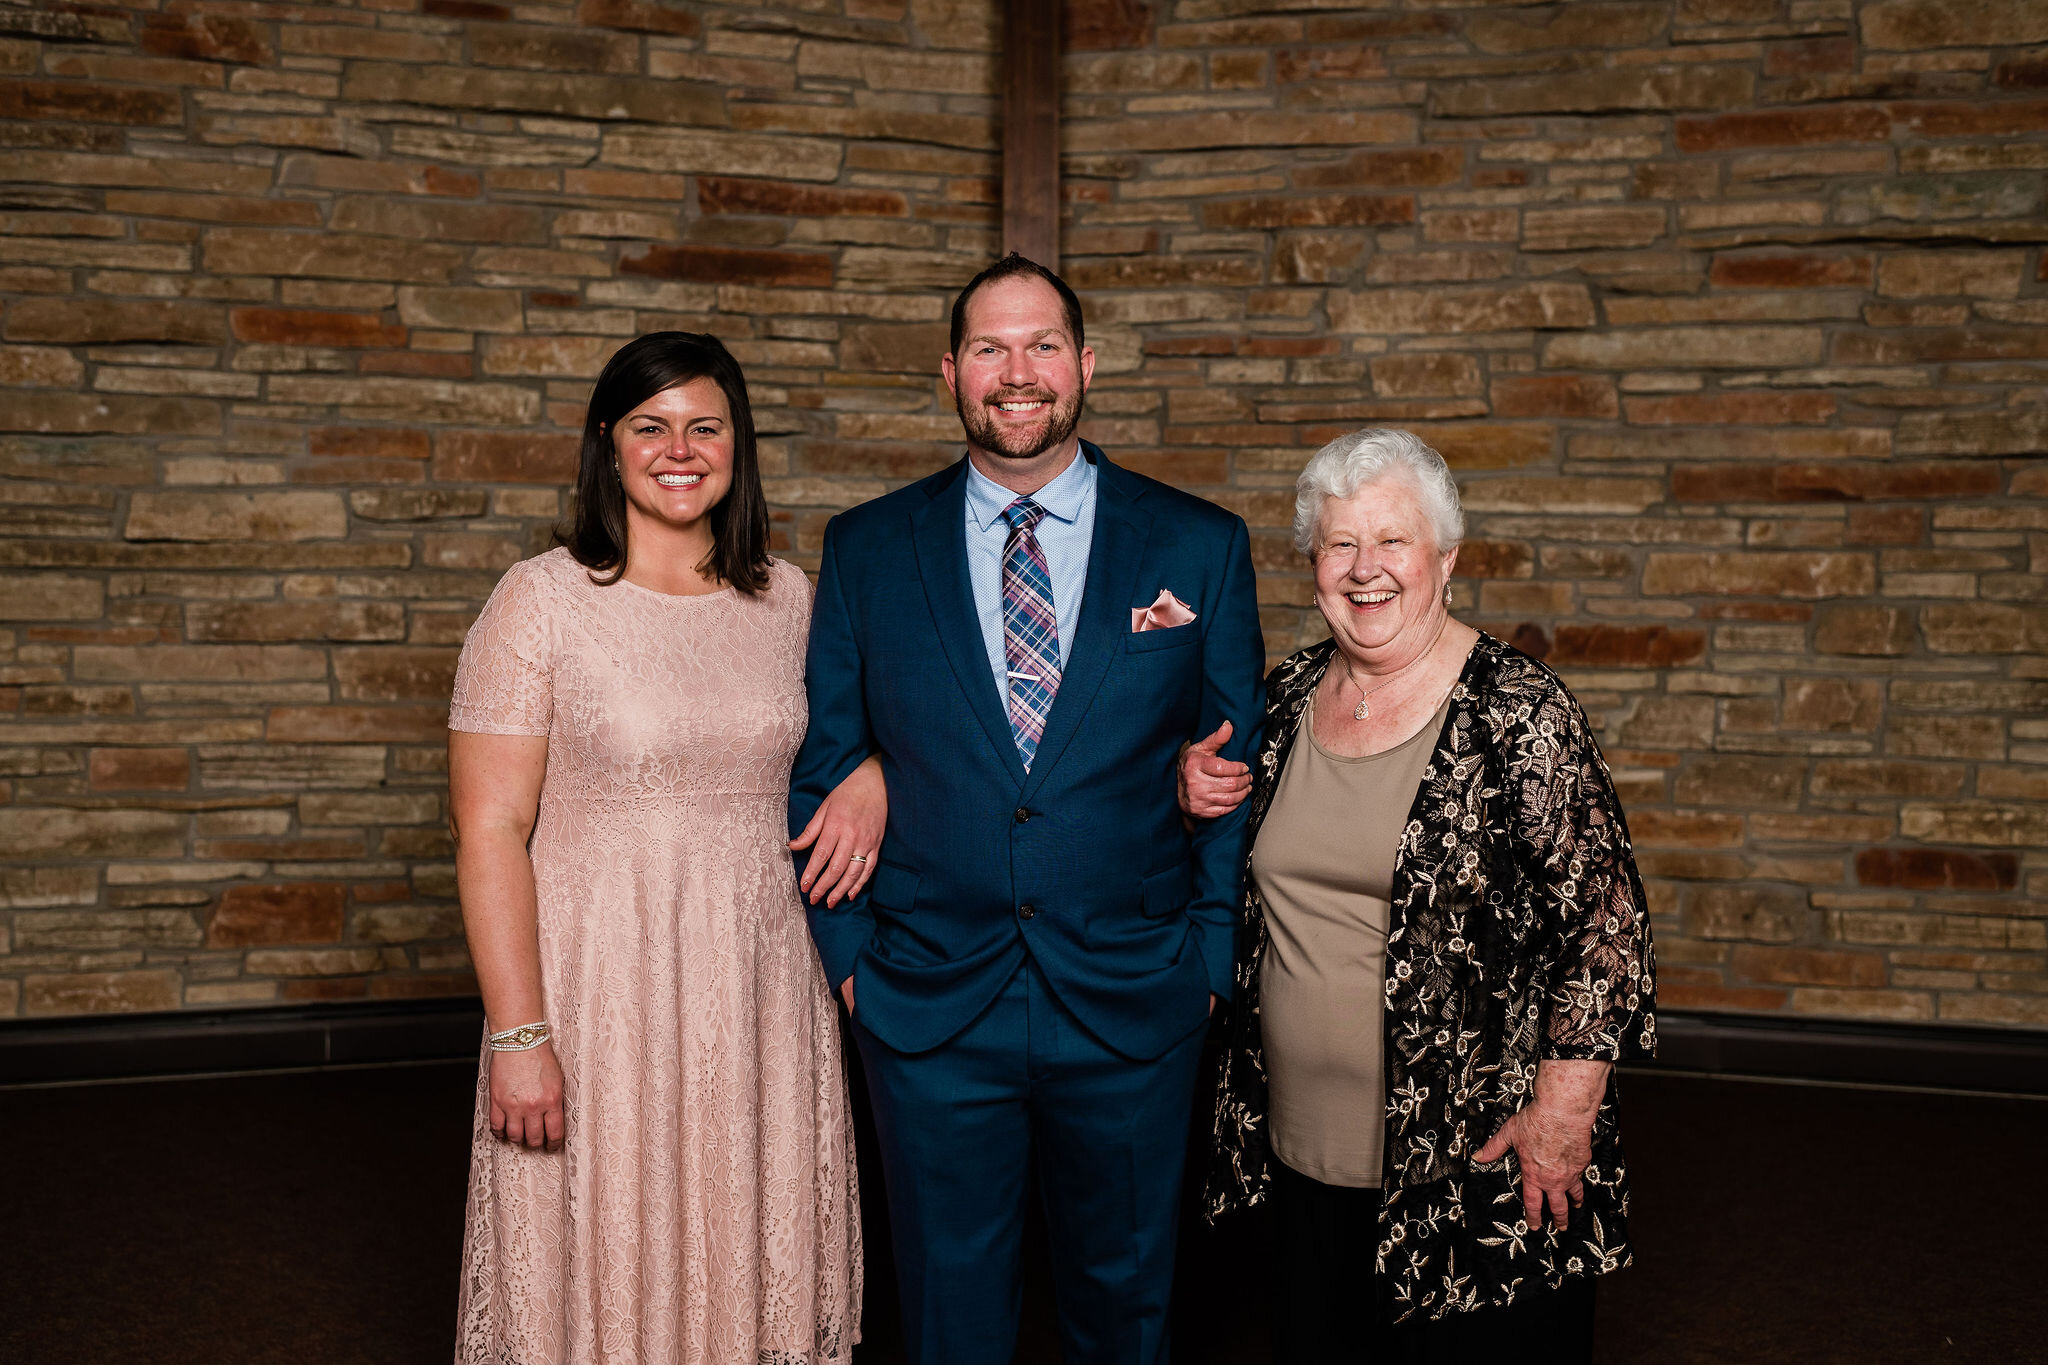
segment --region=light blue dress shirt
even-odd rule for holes
[[[1036,534],[1050,573],[1062,669],[1069,660],[1086,582],[1096,509],[1097,471],[1086,455],[1078,452],[1069,467],[1030,497],[1048,513],[1037,523]],[[986,477],[969,462],[965,492],[967,557],[972,590],[997,691],[1007,701],[1009,692],[1005,651],[1001,588],[1002,561],[1010,527],[1001,514],[1019,495]]]

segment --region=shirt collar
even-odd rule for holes
[[[1076,520],[1096,478],[1095,467],[1084,451],[1078,453],[1066,469],[1030,497],[1052,517],[1069,524]],[[978,530],[987,532],[1019,495],[988,478],[970,460],[967,465],[966,499],[968,515]]]

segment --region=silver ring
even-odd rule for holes
[[[850,862],[866,863],[869,857],[865,854],[855,854],[850,856]]]

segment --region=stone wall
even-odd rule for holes
[[[1470,8],[1452,1],[1072,0],[1066,64],[1066,274],[1086,296],[1100,364],[1089,429],[1117,458],[1235,507],[1253,524],[1273,654],[1320,633],[1286,530],[1292,474],[1320,442],[1369,422],[1416,428],[1460,471],[1473,523],[1458,585],[1461,613],[1558,666],[1600,725],[1655,898],[1666,1006],[2048,1028],[2048,603],[2048,473],[2030,461],[2048,446],[2048,7],[2035,0],[1702,0]],[[462,632],[505,565],[548,544],[590,377],[624,337],[664,326],[717,331],[750,371],[782,552],[811,565],[828,515],[953,458],[958,426],[935,375],[950,292],[998,251],[995,6],[987,0],[789,0],[783,4],[377,0],[356,7],[175,0],[161,9],[0,3],[0,565],[0,1017],[471,991],[443,826],[443,701]]]

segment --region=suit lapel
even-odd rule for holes
[[[912,516],[912,539],[920,575],[944,652],[974,714],[1016,781],[1021,785],[1026,779],[1011,730],[1005,700],[998,691],[988,661],[980,619],[974,603],[966,559],[965,459],[955,469],[955,477],[941,488]]]
[[[1027,805],[1077,731],[1129,629],[1130,612],[1151,520],[1138,506],[1136,491],[1126,475],[1091,445],[1083,451],[1097,464],[1096,515],[1081,612],[1074,643],[1022,796]]]

